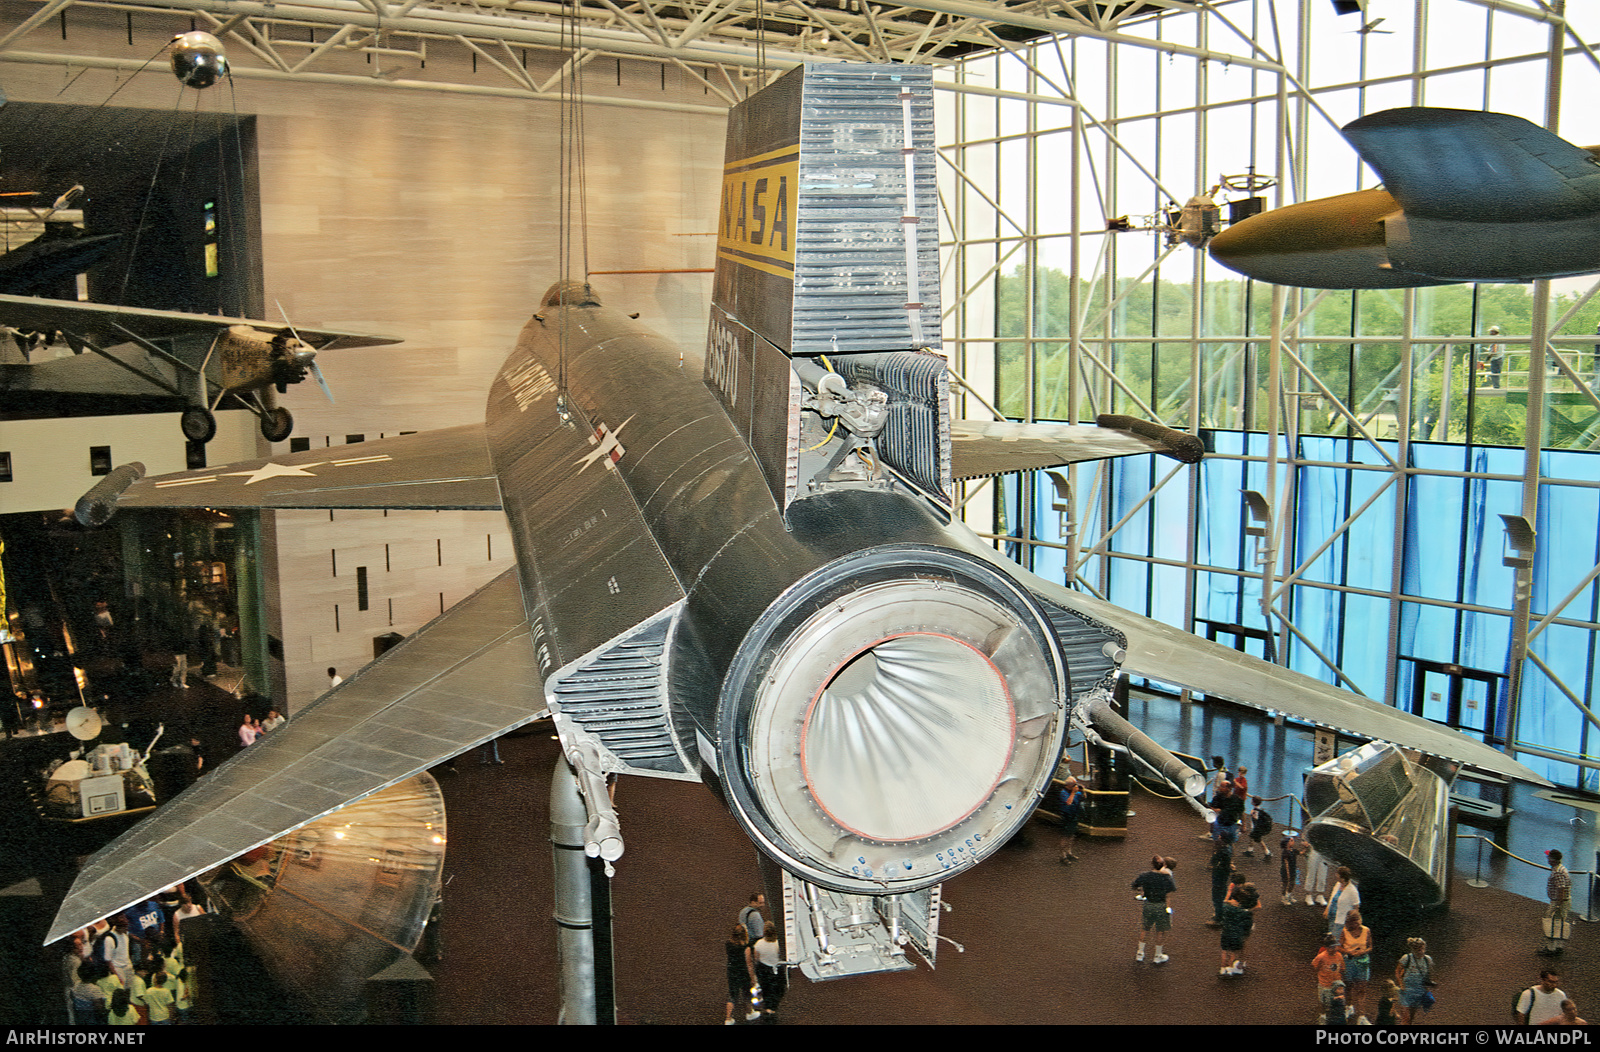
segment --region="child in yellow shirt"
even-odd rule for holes
[[[174,987],[175,1007],[179,1022],[186,1023],[190,1021],[192,1006],[192,997],[189,987],[189,971],[186,967],[180,969],[174,980]]]
[[[114,992],[111,999],[107,1022],[111,1025],[139,1025],[141,1021],[137,1010],[131,1001],[131,995],[126,988],[118,987]]]
[[[150,1025],[171,1024],[172,1009],[175,1003],[175,997],[169,985],[169,978],[165,972],[156,972],[144,993],[144,1000],[149,1016]]]

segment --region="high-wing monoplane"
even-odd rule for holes
[[[1581,148],[1520,117],[1494,112],[1411,107],[1370,114],[1347,124],[1341,133],[1383,180],[1384,186],[1277,208],[1240,221],[1210,239],[1209,251],[1218,262],[1248,277],[1288,286],[1340,289],[1411,287],[1467,282],[1520,282],[1600,272],[1600,147]]]
[[[0,294],[0,324],[29,352],[61,341],[79,357],[88,350],[141,381],[136,387],[149,394],[150,388],[186,399],[179,423],[187,440],[208,442],[217,430],[214,412],[225,398],[235,398],[259,418],[261,434],[272,442],[285,440],[294,428],[290,411],[276,404],[275,393],[312,375],[328,392],[315,361],[318,351],[399,343],[397,338],[338,330],[309,328],[217,316]],[[39,391],[89,393],[98,381],[73,358],[0,366],[0,393]]]
[[[776,872],[786,956],[814,978],[907,967],[910,946],[933,958],[941,881],[982,861],[1026,822],[1053,779],[1070,725],[1104,730],[1193,794],[1202,777],[1118,719],[1110,703],[1118,674],[1141,675],[1537,782],[1538,776],[1490,746],[1028,574],[957,518],[954,479],[1153,450],[1195,460],[1198,441],[1156,425],[1114,420],[1083,428],[951,420],[948,365],[925,347],[939,336],[931,71],[922,66],[803,65],[731,112],[721,200],[714,302],[703,363],[605,304],[585,282],[557,282],[544,297],[491,386],[485,423],[148,479],[132,464],[116,470],[78,505],[83,522],[103,522],[117,506],[503,508],[518,565],[329,692],[87,863],[56,920],[51,940],[549,712],[573,773],[570,849],[610,862],[622,855],[624,833],[605,782],[618,774],[703,782],[713,789]]]

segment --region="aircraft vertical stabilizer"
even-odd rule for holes
[[[805,64],[730,112],[718,227],[717,260],[705,377],[760,460],[770,489],[782,507],[812,494],[856,445],[837,429],[802,442],[801,410],[808,389],[860,408],[841,414],[849,431],[879,438],[876,454],[919,489],[949,506],[948,378],[942,360],[917,352],[939,344],[938,259],[931,71],[926,68],[859,64]]]
[[[925,67],[805,63],[730,112],[718,230],[714,306],[784,352],[796,356],[911,349],[938,339],[939,329],[936,187],[932,167],[934,127],[931,70]]]

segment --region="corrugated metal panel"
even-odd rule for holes
[[[925,68],[847,64],[807,65],[801,119],[800,185],[796,237],[792,355],[813,355],[917,347],[907,309],[914,296],[923,343],[937,346],[940,330],[938,295],[937,195],[933,169],[933,111],[931,71]],[[906,125],[899,92],[911,93],[910,147],[914,149],[912,209],[907,207]],[[914,236],[918,292],[912,293],[904,237]],[[901,220],[912,211],[921,219],[913,228]]]
[[[934,497],[950,505],[950,430],[948,416],[949,375],[944,359],[928,353],[898,352],[831,359],[840,373],[853,384],[866,383],[885,391],[889,396],[888,421],[877,439],[876,447],[885,461]]]
[[[1066,610],[1034,592],[1034,598],[1040,602],[1061,644],[1069,669],[1071,695],[1075,703],[1095,687],[1111,688],[1119,664],[1105,653],[1105,645],[1112,642],[1119,650],[1126,647],[1126,639],[1119,631],[1076,612]]]
[[[664,649],[671,616],[660,616],[645,624],[642,629],[550,678],[548,686],[551,708],[595,738],[623,764],[640,772],[683,776],[691,774],[669,725],[666,701]]]

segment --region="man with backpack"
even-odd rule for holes
[[[1262,806],[1262,797],[1252,796],[1252,808],[1248,814],[1251,825],[1249,838],[1253,845],[1247,847],[1244,853],[1246,857],[1253,857],[1255,848],[1259,846],[1262,850],[1262,859],[1270,859],[1273,855],[1263,839],[1273,831],[1274,823],[1272,817]]]
[[[1567,994],[1556,986],[1560,976],[1555,970],[1548,968],[1542,970],[1539,984],[1523,990],[1516,999],[1513,1010],[1517,1024],[1527,1025],[1531,1022],[1542,1022],[1561,1013],[1561,1003],[1567,999]]]

